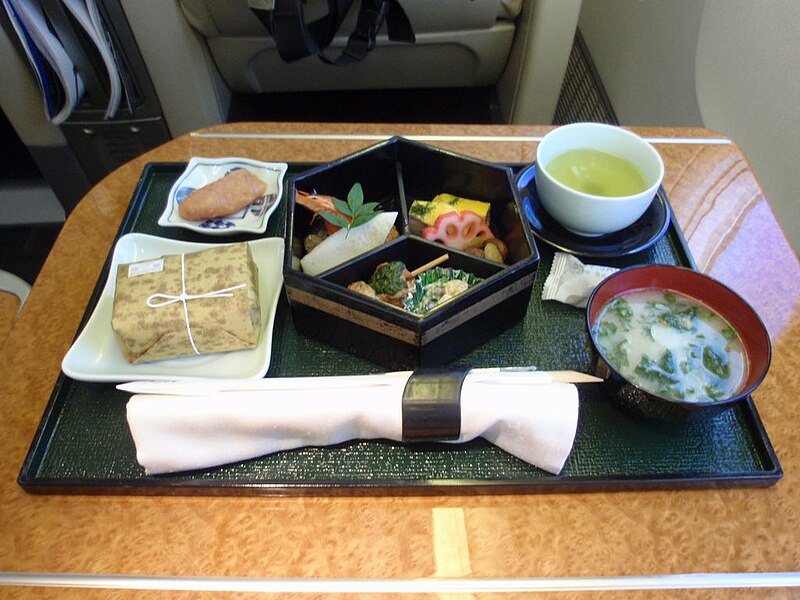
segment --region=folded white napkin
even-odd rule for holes
[[[246,460],[280,451],[309,446],[326,446],[357,439],[385,439],[402,441],[403,421],[402,398],[407,376],[376,376],[272,379],[268,391],[218,391],[203,395],[137,394],[127,404],[127,418],[137,451],[137,461],[151,474],[198,469]],[[552,473],[560,472],[572,448],[578,421],[578,393],[575,385],[560,383],[530,383],[531,379],[515,373],[497,373],[490,377],[479,373],[468,373],[463,383],[460,398],[461,422],[458,443],[481,437],[523,460]]]

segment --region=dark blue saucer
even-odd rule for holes
[[[597,258],[626,256],[647,249],[658,241],[668,230],[671,218],[671,210],[662,187],[659,189],[653,201],[641,218],[625,229],[609,234],[592,237],[578,235],[566,229],[556,222],[545,210],[538,198],[535,186],[535,163],[520,171],[516,177],[516,184],[525,214],[536,237],[562,251],[576,255]]]

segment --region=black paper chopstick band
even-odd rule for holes
[[[457,440],[461,435],[461,418],[460,397],[462,385],[469,369],[448,369],[424,369],[414,371],[407,381],[403,392],[402,403],[402,437],[404,442],[436,441]]]

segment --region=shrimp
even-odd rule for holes
[[[317,214],[323,212],[337,214],[348,220],[349,218],[336,209],[333,196],[316,194],[317,193],[308,193],[300,190],[296,190],[296,195],[295,199],[296,203],[301,205],[313,212],[316,218]],[[326,231],[330,234],[340,228],[325,220]]]
[[[315,213],[324,212],[329,212],[338,213],[334,204],[334,197],[327,195],[321,195],[314,193],[309,193],[298,189],[296,192],[296,203],[300,204]]]

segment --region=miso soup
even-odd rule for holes
[[[695,403],[706,403],[728,398],[736,392],[745,377],[747,365],[741,341],[731,326],[714,311],[692,299],[670,290],[635,291],[613,299],[602,308],[593,329],[594,336],[603,354],[611,366],[637,387],[665,398]]]
[[[567,150],[552,159],[546,166],[547,170],[553,178],[570,188],[591,195],[609,197],[622,197],[641,193],[648,187],[644,177],[634,164],[627,160],[610,153],[590,148]]]

